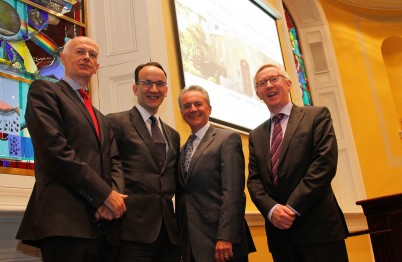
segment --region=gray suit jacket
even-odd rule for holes
[[[300,107],[293,105],[284,136],[278,169],[278,189],[274,186],[272,176],[272,168],[269,155],[270,135],[271,120],[267,120],[249,134],[249,145],[250,153],[248,187],[251,198],[266,220],[266,228],[269,248],[272,252],[286,248],[288,240],[300,244],[310,244],[344,239],[349,234],[342,211],[339,207],[331,187],[331,182],[336,173],[338,152],[336,139],[329,110],[324,107]],[[277,203],[290,206],[300,213],[290,230],[282,230],[275,228],[267,218],[269,210]]]
[[[179,155],[180,143],[179,133],[161,121],[161,124],[168,147],[165,164],[161,169],[157,163],[156,149],[151,136],[141,115],[137,108],[135,107],[128,111],[110,114],[107,116],[112,127],[122,161],[125,178],[125,192],[128,196],[126,203],[127,210],[123,218],[122,239],[128,241],[134,241],[144,243],[151,243],[156,240],[160,232],[163,221],[169,234],[170,239],[173,244],[179,244],[179,239],[173,203],[172,199],[175,193],[175,180],[176,166]]]
[[[245,166],[241,140],[239,134],[231,131],[216,128],[211,125],[194,153],[190,163],[187,177],[185,177],[182,168],[180,167],[176,200],[180,223],[179,221],[183,247],[190,241],[193,255],[196,261],[215,261],[214,257],[215,247],[217,240],[227,240],[233,242],[233,251],[236,258],[247,256],[249,252],[255,250],[244,216],[246,199],[244,194],[245,180],[244,170]]]
[[[94,222],[94,212],[107,198],[113,187],[118,191],[124,191],[123,173],[114,138],[107,120],[98,110],[94,109],[98,121],[100,132],[100,142],[97,136],[92,120],[85,106],[73,89],[64,80],[56,83],[42,80],[36,80],[30,85],[25,116],[35,152],[35,174],[36,182],[16,238],[39,247],[41,239],[53,236],[61,236],[85,238],[95,238],[98,234],[97,226]]]

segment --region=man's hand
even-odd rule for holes
[[[271,223],[276,227],[280,229],[289,229],[292,225],[296,217],[296,214],[291,209],[286,206],[282,205],[277,205],[279,206],[276,206],[272,214],[271,219]]]
[[[229,261],[231,257],[233,257],[232,247],[232,243],[229,241],[222,240],[218,240],[216,244],[215,251],[215,260],[218,262],[222,262]]]
[[[125,207],[124,199],[128,197],[127,195],[120,194],[113,190],[112,191],[107,198],[104,203],[104,204],[113,214],[113,218],[116,219],[121,217],[126,210],[126,205]],[[107,211],[103,210],[105,213],[109,213]]]
[[[98,221],[102,219],[109,220],[113,220],[114,216],[113,212],[104,204],[103,204],[96,210],[95,215],[95,221]]]

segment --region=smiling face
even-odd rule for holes
[[[99,52],[99,49],[96,43],[91,39],[87,37],[76,37],[69,41],[66,45],[63,51],[60,56],[63,64],[65,68],[65,75],[71,78],[75,81],[79,83],[83,86],[87,85],[92,75],[96,73],[96,72],[99,67],[97,60]]]
[[[180,100],[182,117],[185,121],[190,127],[193,134],[203,127],[208,123],[212,108],[211,108],[203,94],[199,91],[187,91],[181,96]]]
[[[279,69],[275,67],[266,67],[257,74],[255,78],[255,82],[258,83],[265,80],[274,79],[279,75],[279,79],[274,84],[269,81],[264,85],[258,86],[257,85],[256,90],[257,96],[266,104],[268,108],[271,113],[275,114],[279,113],[284,106],[290,102],[290,98],[289,93],[291,86],[291,81],[285,77],[283,77]]]
[[[147,86],[140,82],[133,85],[133,91],[137,98],[138,103],[151,114],[153,115],[157,113],[159,107],[167,95],[168,87],[167,85],[162,87],[158,87],[154,84],[150,87]],[[139,71],[138,76],[138,80],[142,81],[146,80],[154,82],[166,82],[166,77],[163,71],[159,68],[155,66],[145,66]]]

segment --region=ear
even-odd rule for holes
[[[99,69],[99,64],[98,63],[94,66],[94,70],[93,74],[96,74],[98,69]]]
[[[60,56],[61,61],[64,66],[66,65],[66,58],[64,53],[61,53]]]
[[[168,86],[166,84],[165,94],[164,92],[164,97],[167,97],[168,90]]]
[[[261,96],[260,91],[259,93],[256,89],[256,94],[259,99],[262,100],[263,100]]]
[[[137,96],[138,86],[135,84],[133,84],[132,89],[133,89],[133,93]]]
[[[292,85],[292,81],[290,79],[286,79],[287,86],[287,90],[290,91]]]

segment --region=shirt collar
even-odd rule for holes
[[[151,115],[145,108],[138,104],[136,106],[140,113],[142,117],[145,122],[148,121],[148,120]],[[153,115],[155,116],[158,122],[159,122],[159,115],[157,114]]]
[[[289,116],[291,112],[293,106],[292,102],[290,102],[284,106],[280,111],[279,113],[283,113],[284,115]],[[271,116],[271,120],[273,116],[277,114],[272,114],[271,112],[270,118]]]
[[[63,80],[69,84],[73,89],[75,91],[76,91],[82,88],[80,84],[75,81],[71,78],[67,76],[63,76],[62,80]]]
[[[201,139],[202,140],[203,138],[210,126],[210,125],[209,121],[208,123],[194,134],[195,136],[196,134],[197,138]]]

